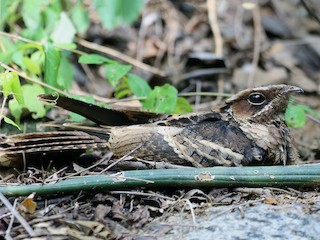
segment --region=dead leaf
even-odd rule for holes
[[[31,194],[21,202],[21,209],[25,212],[33,214],[34,213],[37,206],[36,202],[33,201],[35,194],[36,193],[33,193]]]
[[[104,219],[109,212],[111,211],[111,207],[106,205],[100,204],[96,207],[95,212],[94,219],[99,222],[104,221]]]
[[[277,198],[275,198],[272,196],[266,196],[265,199],[264,203],[272,205],[277,205],[278,203],[276,199]]]

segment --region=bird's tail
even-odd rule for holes
[[[10,136],[0,136],[0,166],[7,167],[20,167],[27,162],[38,159],[59,159],[63,158],[64,160],[70,156],[78,156],[90,149],[107,148],[107,140],[94,135],[89,134],[81,131],[63,131],[59,132],[55,131],[54,132],[32,133],[12,135]]]

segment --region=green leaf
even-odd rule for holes
[[[54,43],[72,43],[76,32],[75,28],[72,23],[68,16],[65,12],[61,12],[59,21],[58,22],[54,30],[50,36]]]
[[[140,97],[144,97],[148,96],[151,92],[152,90],[147,82],[138,76],[133,74],[127,74],[128,79],[128,83],[131,90],[134,94],[135,96]]]
[[[291,127],[296,128],[300,128],[304,126],[306,122],[307,118],[304,108],[304,105],[299,105],[289,104],[286,110],[285,115],[285,119],[288,126]]]
[[[40,27],[36,30],[29,28],[22,29],[22,30],[19,35],[24,38],[27,39],[31,39],[35,41],[43,41],[43,39],[47,39],[48,38],[47,34],[43,28],[41,27]]]
[[[34,30],[38,29],[42,22],[41,15],[42,4],[43,5],[45,5],[45,1],[41,0],[25,0],[21,2],[23,2],[22,9],[21,13],[25,24],[27,27],[28,28]]]
[[[96,54],[85,54],[87,55],[83,55],[80,57],[78,62],[80,63],[89,64],[95,64],[112,63],[118,63],[115,61],[100,55]]]
[[[24,100],[24,105],[19,105],[15,99],[10,100],[9,103],[9,107],[11,114],[15,117],[15,121],[16,123],[20,123],[21,113],[22,115],[23,109],[24,108],[25,108],[30,112],[32,113],[32,118],[37,119],[45,116],[46,112],[46,111],[42,102],[37,99],[37,96],[45,93],[44,89],[39,85],[35,84],[26,84],[21,87],[21,88]]]
[[[179,114],[183,114],[188,113],[193,111],[192,108],[189,103],[186,99],[182,97],[178,97],[175,110],[174,109],[174,113]]]
[[[94,0],[94,4],[97,10],[100,19],[102,23],[103,27],[110,30],[118,26],[125,24],[130,24],[134,22],[138,17],[144,5],[144,0],[107,0],[109,1]]]
[[[22,86],[23,94],[25,103],[25,107],[31,112],[32,112],[32,117],[35,119],[41,118],[45,116],[46,112],[46,111],[42,102],[38,100],[37,96],[45,93],[44,89],[39,85],[35,84],[27,84]]]
[[[45,46],[45,62],[44,77],[44,81],[50,85],[55,87],[59,87],[59,85],[57,82],[58,72],[60,64],[61,58],[61,52],[50,44],[51,43],[47,43]]]
[[[15,19],[17,9],[20,4],[21,1],[17,0],[16,1],[8,0],[1,0],[0,3],[0,28],[2,31],[4,27],[9,25],[9,26],[13,25],[12,22],[13,22],[17,19]]]
[[[105,67],[105,74],[108,80],[113,87],[115,87],[120,79],[123,77],[131,70],[132,66],[130,65],[125,65],[117,63],[112,63],[114,64],[106,64]]]
[[[42,46],[38,44],[34,43],[28,43],[21,45],[17,48],[21,51],[24,51],[32,49],[42,50]]]
[[[145,110],[154,112],[159,113],[171,113],[175,110],[177,101],[177,90],[172,86],[168,84],[166,84],[160,87],[156,86],[148,96],[146,100],[142,102],[143,108]]]
[[[11,119],[7,117],[3,116],[4,121],[9,124],[19,129],[20,130],[21,130],[20,126],[17,124]]]
[[[16,51],[12,56],[11,60],[20,67],[24,70],[26,69],[26,67],[23,61],[23,53],[20,51]]]
[[[83,34],[87,31],[88,28],[90,23],[89,18],[88,12],[86,11],[80,2],[78,2],[71,12],[71,18],[78,32],[78,33]]]
[[[53,5],[52,2],[44,9],[43,13],[43,17],[45,20],[45,30],[47,37],[49,34],[47,33],[52,33],[54,29],[56,23],[59,19],[61,10],[59,4],[60,1],[54,1]]]
[[[25,103],[23,95],[22,88],[20,83],[18,74],[16,73],[12,73],[13,75],[11,86],[12,92],[14,96],[14,97],[18,102],[20,105],[24,105]]]
[[[16,123],[19,124],[20,124],[20,121],[23,110],[23,106],[19,105],[19,103],[14,99],[13,99],[8,102],[8,106],[10,111],[10,113],[14,118]]]
[[[115,94],[114,92],[115,98],[120,99],[127,96],[127,95],[132,94],[132,92],[129,87],[128,83],[127,79],[128,81],[127,77],[125,77],[120,80],[122,81],[119,81],[115,87]]]
[[[41,69],[39,64],[35,61],[32,60],[28,57],[23,57],[23,62],[27,69],[30,73],[30,74],[35,75],[37,75],[41,73]]]
[[[60,89],[67,90],[71,88],[72,82],[74,78],[74,70],[72,65],[68,59],[66,55],[67,54],[62,54],[61,62],[59,67],[58,74],[57,83]]]
[[[0,36],[1,47],[2,49],[6,49],[6,51],[4,51],[0,50],[0,62],[7,64],[11,63],[13,57],[15,53],[20,52],[18,51],[17,50],[18,46],[17,45],[19,44],[11,42],[10,40],[5,37]],[[1,8],[0,10],[1,12]]]
[[[14,97],[20,105],[23,105],[24,104],[24,100],[20,83],[18,74],[14,72],[7,72],[0,74],[0,84],[2,85],[3,89],[3,94],[5,97],[9,97],[7,96],[12,93]]]
[[[74,43],[54,43],[54,46],[58,48],[69,50],[73,50],[77,48],[77,45]]]
[[[30,58],[33,62],[34,61],[40,66],[44,63],[45,57],[45,55],[43,49],[36,51],[35,52],[31,54]]]

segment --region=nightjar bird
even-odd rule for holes
[[[286,85],[271,85],[251,88],[242,91],[226,100],[223,105],[211,111],[179,115],[161,114],[128,110],[121,110],[107,109],[63,96],[45,95],[39,95],[40,100],[77,113],[86,117],[99,125],[95,127],[76,125],[68,125],[73,131],[60,131],[40,133],[20,134],[3,137],[0,141],[0,166],[17,166],[23,157],[25,159],[42,156],[49,156],[54,153],[69,154],[79,154],[89,148],[108,148],[117,156],[121,157],[131,152],[132,157],[150,161],[164,161],[172,164],[199,167],[251,165],[268,165],[294,163],[298,158],[298,154],[294,144],[292,136],[284,120],[284,114],[291,94],[295,92],[302,92],[302,88]]]

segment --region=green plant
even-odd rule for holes
[[[300,128],[304,126],[307,120],[307,114],[309,114],[319,119],[320,119],[320,113],[317,112],[309,107],[309,106],[301,104],[295,104],[294,101],[291,101],[288,106],[285,115],[285,119],[288,126],[294,128]]]
[[[161,113],[183,113],[190,112],[193,110],[185,99],[177,96],[178,92],[172,85],[166,84],[160,87],[156,87],[153,89],[149,86],[147,82],[138,76],[130,73],[131,65],[124,65],[105,57],[94,54],[80,56],[79,62],[87,64],[104,64],[105,73],[106,77],[110,83],[115,89],[115,98],[122,98],[132,94],[139,98],[142,104],[143,110]]]
[[[105,70],[105,77],[115,89],[115,98],[121,98],[132,95],[140,99],[144,110],[159,112],[170,112],[182,113],[192,111],[191,107],[185,99],[177,97],[177,91],[171,84],[151,89],[147,82],[136,75],[130,73],[132,66],[124,64],[99,55],[91,54],[87,55],[76,50],[75,35],[81,36],[86,32],[90,24],[87,9],[91,7],[95,7],[102,23],[105,28],[110,29],[123,24],[129,24],[136,20],[143,6],[144,0],[131,1],[127,0],[93,1],[91,6],[85,5],[83,1],[79,0],[74,4],[68,1],[57,0],[49,1],[40,0],[10,1],[2,0],[0,4],[0,29],[6,28],[10,33],[18,23],[21,28],[19,36],[4,32],[0,32],[0,61],[2,66],[11,70],[8,65],[14,66],[18,71],[5,72],[1,76],[1,87],[6,98],[8,92],[13,94],[14,98],[9,101],[9,109],[15,120],[15,124],[19,125],[21,117],[25,112],[30,112],[35,119],[43,117],[46,111],[43,105],[37,101],[36,95],[46,92],[57,92],[65,95],[70,88],[74,77],[73,68],[69,57],[73,52],[81,55],[79,62],[87,64],[102,64]],[[19,92],[14,88],[9,88],[12,75],[15,80],[15,86],[19,83]],[[22,76],[28,82],[22,82],[21,88],[18,75]],[[93,98],[84,98],[81,100],[93,102]],[[13,121],[5,117],[6,122],[13,124]],[[77,120],[82,119],[73,115],[73,119]]]
[[[57,92],[65,95],[70,88],[74,77],[73,68],[69,56],[73,53],[80,54],[79,62],[85,64],[98,64],[103,65],[106,78],[114,88],[116,98],[121,98],[133,95],[140,100],[144,110],[156,112],[175,113],[183,113],[192,111],[187,100],[177,95],[177,90],[172,86],[167,84],[153,89],[144,80],[129,72],[133,66],[120,63],[114,60],[95,54],[86,54],[76,50],[75,37],[84,35],[90,25],[89,15],[87,9],[95,8],[103,26],[107,29],[111,29],[122,24],[129,24],[136,20],[143,6],[143,0],[113,0],[103,1],[95,0],[91,2],[91,6],[86,5],[82,0],[71,1],[53,0],[49,1],[43,0],[18,0],[14,1],[6,0],[0,0],[0,30],[6,29],[8,33],[0,31],[0,62],[3,67],[10,65],[17,69],[18,74],[11,70],[0,74],[0,84],[5,100],[2,105],[2,110],[8,94],[13,93],[14,99],[9,100],[9,109],[14,118],[14,122],[0,113],[7,123],[18,125],[24,112],[31,112],[34,119],[44,117],[46,110],[43,105],[37,101],[36,95],[46,92]],[[286,120],[290,127],[302,127],[305,123],[307,113],[319,118],[319,114],[307,106],[303,105],[289,104],[286,116]],[[19,36],[9,33],[14,31],[19,24]],[[23,82],[21,87],[18,75],[22,76],[28,82]],[[81,99],[93,103],[94,99],[89,97]],[[79,116],[73,116],[73,120],[80,120]]]

